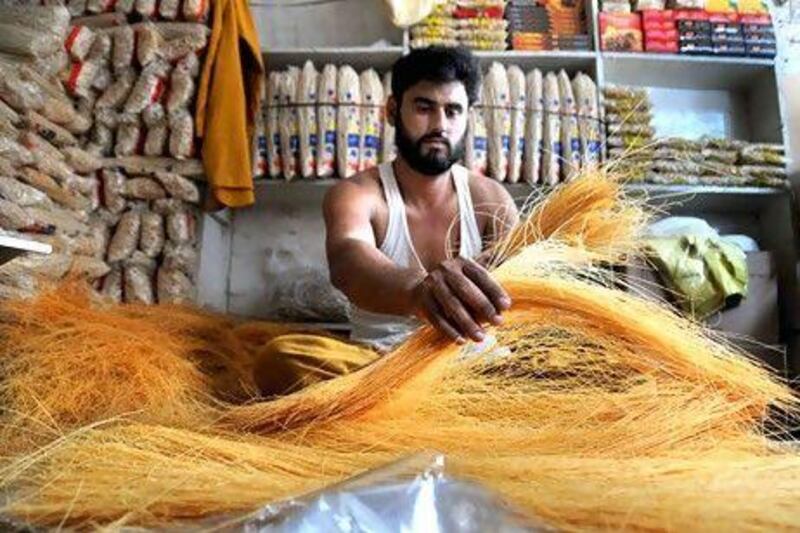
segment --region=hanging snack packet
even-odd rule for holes
[[[379,161],[383,102],[383,87],[380,77],[374,69],[367,69],[360,75],[360,87],[362,99],[360,136],[361,140],[360,149],[360,160],[359,169],[363,170],[377,166]]]
[[[561,135],[562,157],[562,176],[565,181],[569,181],[578,175],[580,170],[581,150],[575,101],[570,81],[565,71],[561,70],[558,75],[559,95],[561,107]]]
[[[527,106],[525,150],[523,164],[523,180],[532,185],[538,183],[541,178],[541,168],[543,137],[543,117],[544,105],[542,72],[538,69],[533,69],[526,77]]]
[[[562,150],[560,137],[561,125],[560,114],[561,110],[559,89],[557,76],[550,71],[544,78],[543,93],[545,105],[544,117],[542,161],[542,175],[544,184],[554,185],[559,182],[560,159]]]
[[[508,161],[508,175],[507,179],[511,184],[519,181],[521,174],[522,160],[525,147],[525,119],[526,97],[526,86],[525,75],[518,66],[510,66],[507,70],[511,110],[511,129],[510,136],[511,142]]]
[[[345,65],[339,69],[337,88],[339,106],[337,120],[337,162],[338,174],[340,178],[348,178],[358,172],[360,163],[360,109],[361,101],[359,77],[352,67]]]
[[[274,71],[269,73],[267,88],[267,92],[265,110],[265,134],[267,145],[267,154],[268,176],[271,178],[278,178],[282,172],[282,167],[280,145],[279,110],[281,93],[280,89],[283,73]]]
[[[388,110],[387,103],[392,93],[391,84],[391,70],[384,75],[383,83],[384,93],[383,116],[383,133],[381,143],[381,162],[389,162],[394,160],[396,156],[395,133],[395,127],[389,123],[388,116]]]
[[[337,111],[336,107],[337,101],[337,93],[338,71],[336,66],[328,64],[324,66],[319,78],[317,95],[318,99],[317,115],[318,123],[318,140],[316,170],[318,178],[327,178],[333,176],[336,172],[335,166],[337,151]]]
[[[486,77],[485,95],[489,107],[486,110],[489,153],[488,156],[489,176],[499,181],[506,181],[508,166],[508,156],[510,149],[510,139],[511,117],[509,105],[509,94],[508,79],[505,67],[501,64],[496,62],[491,65]]]
[[[317,127],[318,129],[316,105],[317,99],[318,74],[312,62],[306,61],[300,75],[299,83],[297,88],[296,101],[298,106],[299,136],[299,173],[304,178],[313,178],[316,174],[316,165],[318,141]]]

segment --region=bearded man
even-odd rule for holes
[[[501,184],[475,173],[457,163],[463,158],[469,113],[480,96],[480,72],[476,59],[466,49],[433,47],[413,51],[396,62],[392,70],[392,95],[387,102],[387,121],[395,127],[398,158],[339,182],[327,193],[323,207],[326,229],[326,246],[331,282],[350,299],[352,329],[349,343],[302,334],[281,336],[269,343],[256,364],[256,380],[264,395],[283,394],[324,379],[348,373],[369,363],[404,340],[425,321],[457,342],[484,340],[484,324],[500,324],[503,311],[511,307],[510,297],[481,264],[481,254],[519,220],[512,197]]]

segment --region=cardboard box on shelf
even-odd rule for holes
[[[643,51],[643,39],[641,19],[639,13],[625,14],[600,13],[601,49],[609,51]]]

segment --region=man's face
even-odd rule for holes
[[[403,94],[402,102],[395,102],[393,106],[396,131],[396,144],[400,154],[414,170],[426,175],[435,176],[444,173],[463,156],[467,124],[468,99],[464,85],[458,81],[443,83],[421,81],[410,88]]]

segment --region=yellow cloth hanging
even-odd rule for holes
[[[254,379],[263,396],[272,396],[288,394],[319,382],[350,373],[363,367],[379,358],[379,354],[371,349],[350,343],[328,336],[303,333],[293,333],[279,336],[268,342],[257,355],[254,367]]]
[[[198,90],[196,120],[196,134],[203,139],[202,157],[205,170],[216,200],[225,206],[236,207],[251,205],[255,200],[252,175],[251,146],[256,114],[260,112],[260,96],[264,72],[257,32],[246,0],[215,0],[213,4],[211,36]]]

